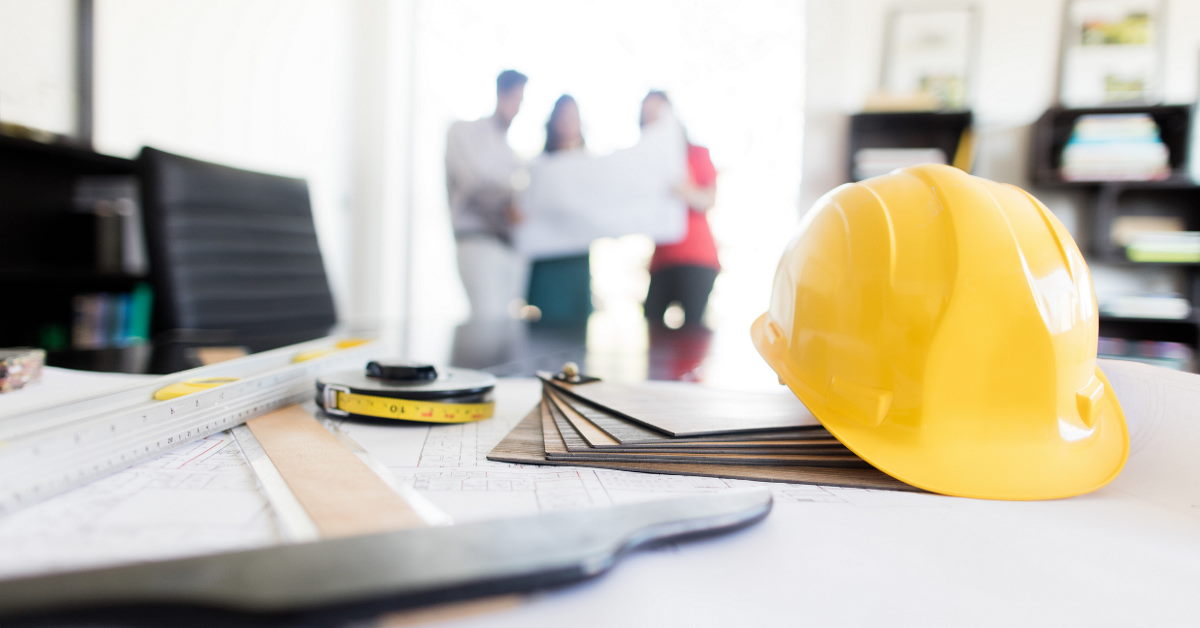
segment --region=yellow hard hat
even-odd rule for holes
[[[844,445],[879,469],[904,482],[933,492],[966,497],[1024,500],[1069,497],[1097,489],[1116,477],[1127,458],[1128,438],[1123,412],[1096,360],[1098,313],[1089,269],[1070,234],[1045,206],[1020,188],[975,177],[949,166],[921,165],[835,189],[817,202],[784,252],[777,269],[769,310],[755,321],[751,332],[757,349],[789,388]]]

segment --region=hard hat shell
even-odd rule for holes
[[[752,336],[758,351],[821,423],[847,447],[879,469],[915,487],[955,496],[1021,500],[1060,498],[1090,492],[1117,476],[1127,457],[1128,439],[1123,413],[1109,383],[1096,364],[1098,313],[1089,269],[1068,231],[1041,203],[1020,188],[976,177],[946,165],[921,165],[840,187],[825,195],[805,217],[778,264],[769,310],[753,323]]]

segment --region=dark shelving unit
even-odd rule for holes
[[[1178,342],[1200,350],[1200,315],[1196,306],[1200,301],[1200,263],[1180,262],[1142,262],[1130,260],[1124,248],[1112,240],[1114,223],[1122,216],[1171,216],[1181,218],[1185,229],[1200,231],[1200,187],[1188,173],[1193,106],[1188,104],[1069,109],[1053,108],[1045,112],[1034,125],[1030,177],[1037,187],[1075,192],[1083,196],[1085,207],[1089,208],[1087,257],[1091,262],[1133,268],[1156,269],[1169,268],[1182,273],[1185,295],[1192,304],[1192,313],[1185,319],[1131,318],[1102,315],[1100,319],[1100,336],[1129,339]],[[1141,181],[1066,181],[1060,176],[1061,156],[1077,120],[1085,114],[1144,113],[1150,115],[1158,125],[1162,139],[1168,150],[1170,173],[1166,179]]]
[[[855,180],[854,161],[857,151],[866,148],[937,148],[942,150],[949,161],[953,162],[965,133],[971,126],[973,117],[970,111],[950,112],[870,112],[854,114],[850,118],[850,127],[846,168],[847,180]]]
[[[1032,158],[1030,162],[1030,178],[1038,187],[1091,189],[1105,182],[1064,180],[1060,175],[1062,153],[1079,118],[1086,115],[1103,114],[1148,114],[1158,126],[1169,155],[1170,176],[1166,180],[1118,182],[1130,188],[1151,188],[1174,189],[1194,187],[1195,183],[1187,173],[1188,148],[1190,140],[1192,104],[1085,108],[1050,108],[1035,123],[1032,141]]]
[[[1126,338],[1127,339],[1178,342],[1195,348],[1200,340],[1200,334],[1194,318],[1181,320],[1126,317],[1117,317],[1102,315],[1099,324],[1101,337]]]
[[[1112,241],[1113,225],[1121,216],[1138,215],[1167,215],[1182,218],[1186,230],[1200,231],[1200,185],[1194,184],[1152,185],[1127,182],[1098,183],[1092,191],[1093,210],[1089,251],[1093,259],[1099,262],[1134,268],[1174,268],[1183,275],[1184,295],[1193,306],[1189,317],[1181,320],[1161,319],[1104,317],[1101,322],[1102,335],[1132,339],[1180,342],[1200,350],[1200,309],[1195,306],[1200,303],[1200,264],[1185,262],[1143,262],[1130,260],[1123,247]]]
[[[0,154],[8,156],[20,156],[29,166],[41,169],[56,169],[93,174],[127,174],[132,173],[133,162],[128,159],[97,153],[75,144],[65,143],[50,144],[22,138],[0,135]]]
[[[71,144],[50,144],[0,135],[0,255],[0,293],[4,294],[0,346],[44,346],[46,328],[55,328],[69,335],[72,327],[72,300],[78,294],[129,292],[146,280],[145,274],[100,270],[97,258],[97,217],[78,210],[76,197],[81,179],[96,177],[127,177],[135,184],[137,174],[135,161],[97,153]],[[69,350],[51,352],[69,364],[74,358]]]
[[[137,284],[148,280],[148,276],[141,273],[105,272],[88,269],[35,269],[5,268],[0,270],[0,285],[53,285],[60,284],[100,291],[130,288]]]

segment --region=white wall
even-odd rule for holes
[[[1027,187],[1030,130],[1039,115],[1054,103],[1062,16],[1065,0],[978,0],[979,20],[978,62],[972,79],[973,101],[977,139],[976,174]],[[802,212],[821,194],[844,181],[846,116],[862,109],[869,94],[878,87],[886,16],[892,8],[902,6],[930,6],[930,2],[907,2],[903,0],[809,0],[809,59],[829,59],[829,64],[815,63],[809,65],[805,129],[805,168],[802,183]],[[1190,102],[1196,99],[1200,62],[1200,3],[1193,0],[1166,0],[1167,21],[1164,85],[1166,103]],[[1096,269],[1098,291],[1170,290],[1174,283],[1170,271],[1128,273],[1113,269]],[[1033,190],[1084,244],[1088,209],[1079,207],[1078,195]]]
[[[75,0],[0,0],[0,120],[24,125],[63,134],[73,134],[75,130],[75,35]]]
[[[349,258],[349,304],[341,316],[350,326],[395,337],[397,331],[406,334],[409,327],[403,323],[412,283],[408,277],[413,247],[411,226],[413,174],[412,160],[413,58],[414,2],[392,2],[388,0],[357,0],[351,31],[356,42],[349,67],[345,69],[352,83],[351,99],[353,115],[348,133],[354,149],[346,166],[350,172],[352,206],[348,214],[348,230],[342,234]]]
[[[240,167],[306,178],[309,184],[322,247],[341,310],[345,311],[348,266],[347,219],[353,199],[348,165],[350,150],[350,69],[352,55],[351,10],[356,5],[329,0],[300,0],[284,4],[270,0],[177,0],[167,3],[150,0],[101,0],[96,3],[95,64],[95,146],[99,151],[132,156],[144,145]]]
[[[97,0],[95,6],[95,144],[101,152],[133,157],[144,144],[234,166],[305,178],[309,183],[316,225],[342,320],[352,327],[380,327],[382,321],[398,319],[403,309],[408,240],[404,236],[410,187],[411,77],[412,3],[383,0]],[[75,0],[0,0],[0,119],[63,133],[74,132]]]

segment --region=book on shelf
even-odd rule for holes
[[[1120,215],[1114,218],[1111,229],[1111,240],[1116,246],[1127,247],[1137,236],[1147,232],[1177,232],[1187,230],[1183,216]]]
[[[1140,113],[1116,114],[1090,114],[1080,116],[1076,121],[1070,137],[1061,154],[1061,177],[1068,181],[1141,181],[1166,179],[1170,173],[1168,148],[1162,140],[1159,127],[1150,114]]]
[[[1131,261],[1148,262],[1200,263],[1200,231],[1147,231],[1131,236],[1126,246],[1126,254]]]
[[[853,175],[856,180],[860,180],[886,174],[901,168],[928,163],[934,163],[945,164],[949,163],[946,152],[939,148],[863,148],[855,151]]]
[[[73,313],[71,334],[72,340],[72,349],[94,349],[103,347],[99,330],[103,316],[102,295],[98,294],[81,294],[73,297],[72,302]]]
[[[139,284],[131,293],[90,293],[75,295],[72,300],[71,348],[82,350],[127,347],[148,340],[152,302],[152,294],[147,284]]]
[[[1170,320],[1182,320],[1191,315],[1191,305],[1187,299],[1177,294],[1132,294],[1110,296],[1101,300],[1099,306],[1100,313],[1113,317],[1128,318],[1144,318]]]
[[[95,266],[99,271],[112,273],[144,274],[147,268],[147,254],[141,226],[140,197],[136,178],[128,175],[94,175],[80,178],[76,183],[73,195],[73,205],[77,213],[93,216],[95,221]]]

